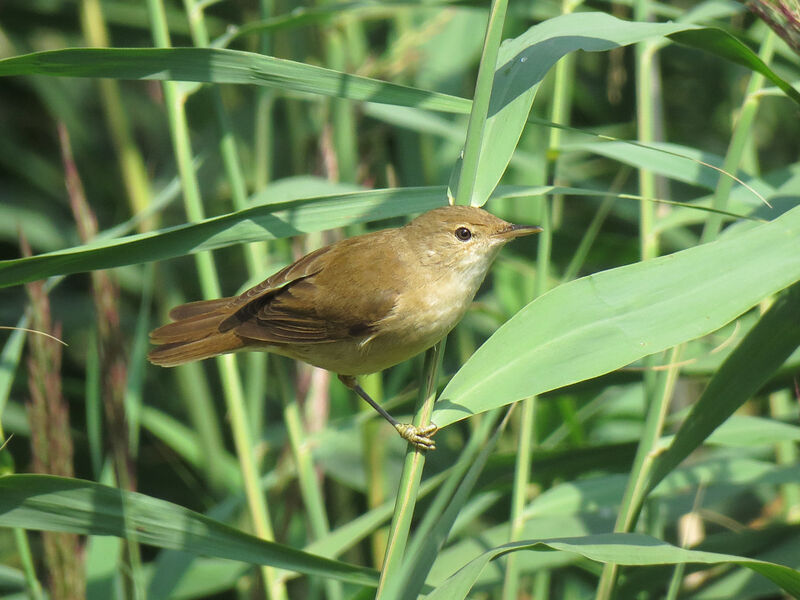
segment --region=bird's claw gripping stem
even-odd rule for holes
[[[438,430],[438,426],[432,423],[422,427],[418,427],[411,424],[396,423],[395,427],[400,436],[418,448],[424,450],[435,450],[435,443],[431,438]]]

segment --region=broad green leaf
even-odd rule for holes
[[[194,554],[274,567],[370,586],[377,586],[377,574],[369,569],[315,556],[281,544],[264,541],[197,513],[174,504],[138,493],[128,492],[88,481],[42,475],[13,475],[0,478],[0,526],[49,531],[64,531],[87,535],[111,535],[163,548],[180,550]]]
[[[27,258],[0,261],[0,287],[10,286],[59,274],[67,274],[165,259],[238,244],[286,237],[368,221],[389,218],[432,209],[445,203],[444,187],[427,187],[368,191],[321,197],[255,207],[193,223],[152,232],[103,241]]]
[[[764,298],[800,280],[800,207],[796,207],[769,223],[730,233],[720,240],[663,257],[598,273],[560,286],[532,302],[499,329],[454,376],[441,395],[431,419],[441,427],[486,410],[613,371],[640,358],[712,332],[758,303]]]
[[[486,202],[502,176],[515,150],[528,118],[533,100],[541,82],[553,65],[565,55],[576,50],[593,51],[605,51],[654,37],[663,36],[685,29],[686,25],[671,23],[645,23],[624,21],[604,13],[574,13],[553,18],[534,26],[518,37],[505,41],[500,48],[493,85],[491,103],[482,139],[478,174],[470,204],[481,206]]]
[[[0,76],[25,75],[45,75],[65,77],[89,77],[138,80],[144,79],[256,85],[273,87],[288,91],[423,108],[458,113],[468,112],[470,101],[462,98],[381,81],[302,63],[239,50],[204,48],[70,48],[23,55],[0,60]]]
[[[394,501],[388,501],[351,520],[304,547],[304,551],[317,556],[328,558],[335,558],[359,543],[391,519]],[[169,550],[160,553],[156,563],[150,573],[147,598],[170,598],[183,596],[181,589],[192,588],[196,585],[201,585],[194,576],[195,569],[201,569],[200,565],[208,562],[186,553]],[[448,474],[449,469],[431,477],[421,484],[419,497],[423,498],[439,487]],[[229,517],[230,502],[216,508],[208,515],[217,519]],[[228,577],[234,580],[241,575],[241,570],[229,565]],[[286,580],[296,577],[296,573],[285,573]]]
[[[439,586],[456,573],[470,561],[479,557],[489,548],[507,543],[510,524],[506,522],[481,530],[479,535],[461,540],[441,550],[430,572],[427,583],[433,586]],[[526,519],[521,536],[524,539],[543,537],[576,537],[603,533],[613,528],[613,512],[604,514],[556,515]],[[551,569],[574,563],[577,557],[568,553],[546,552],[537,552],[529,555],[521,564],[521,572],[528,572],[544,569]],[[504,564],[495,562],[491,567],[482,571],[477,580],[479,584],[495,584],[504,578]]]
[[[764,74],[788,95],[800,104],[800,94],[776,74],[756,55],[740,42],[722,30],[700,27],[685,23],[657,23],[624,21],[605,13],[586,12],[568,14],[556,17],[534,26],[518,37],[504,42],[500,49],[493,87],[491,104],[482,139],[480,164],[471,203],[479,206],[485,203],[501,178],[514,152],[526,123],[538,87],[544,77],[560,58],[574,51],[606,51],[657,37],[669,37],[681,43],[704,49]],[[628,143],[625,151],[632,151]],[[454,169],[458,173],[459,163]]]
[[[598,562],[640,566],[695,563],[706,564],[738,564],[763,575],[794,596],[800,595],[800,572],[785,566],[728,554],[689,550],[676,547],[647,535],[617,533],[593,535],[577,538],[561,538],[530,540],[508,544],[491,549],[469,563],[427,596],[427,600],[459,600],[467,597],[482,570],[493,560],[507,553],[521,550],[558,551],[577,554]]]
[[[676,434],[668,450],[657,458],[647,484],[649,490],[654,487],[762,386],[800,344],[800,283],[796,283],[778,298],[773,305],[748,333],[715,374]],[[794,255],[798,255],[798,238],[795,238]]]

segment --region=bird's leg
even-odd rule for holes
[[[426,450],[435,450],[435,443],[431,438],[438,430],[438,426],[432,423],[424,427],[418,427],[408,423],[400,423],[368,395],[365,390],[361,387],[354,376],[350,376],[338,375],[341,382],[357,394],[368,403],[397,430],[400,436],[418,448]]]

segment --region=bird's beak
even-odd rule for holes
[[[542,227],[529,225],[519,225],[509,224],[507,227],[493,234],[495,237],[508,240],[532,234],[538,233],[542,231]]]

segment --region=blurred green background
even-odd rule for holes
[[[780,598],[800,590],[798,416],[800,352],[799,95],[778,87],[800,80],[800,33],[764,2],[754,7],[775,19],[771,28],[739,2],[509,2],[381,2],[184,1],[6,0],[0,15],[0,249],[0,325],[49,332],[68,346],[22,331],[3,331],[0,364],[0,469],[0,593],[11,598],[374,598],[415,598]],[[410,216],[447,202],[448,192],[516,223],[542,224],[546,233],[505,247],[463,322],[450,335],[437,369],[435,351],[363,380],[364,387],[397,415],[410,415],[426,375],[444,398],[433,418],[445,426],[423,464],[391,430],[330,374],[277,357],[253,354],[166,370],[146,364],[147,334],[179,302],[239,293],[312,249],[350,235],[405,223]],[[505,543],[567,537],[574,546],[497,554],[486,567],[470,561]],[[778,563],[763,567],[683,553],[682,547]],[[461,400],[474,416],[452,416],[445,403]],[[192,47],[191,53],[137,53],[134,49]],[[516,39],[501,49],[493,93],[491,76],[500,39]],[[126,48],[117,52],[69,53],[85,47]],[[672,544],[661,554],[646,551],[656,539]],[[51,473],[59,478],[25,478],[24,473]],[[325,563],[288,547],[339,561]],[[484,43],[490,11],[495,28]],[[522,401],[498,427],[511,402]],[[280,544],[261,544],[242,531]]]

